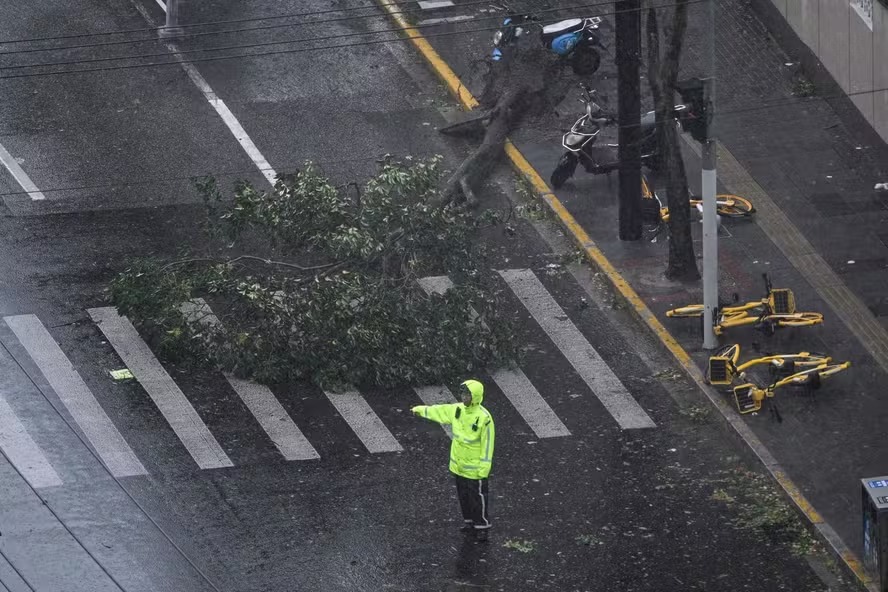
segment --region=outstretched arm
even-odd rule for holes
[[[453,423],[458,404],[421,405],[412,407],[411,411],[416,415],[440,424],[448,425]]]

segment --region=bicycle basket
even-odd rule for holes
[[[769,302],[771,310],[777,314],[793,314],[796,310],[794,295],[791,289],[771,289],[769,296]]]
[[[729,358],[721,356],[713,356],[709,358],[709,382],[713,385],[730,385],[733,381],[734,375],[733,366]]]
[[[734,388],[733,392],[739,413],[746,414],[759,411],[762,405],[761,400],[757,400],[754,396],[755,385],[751,384],[743,384]]]

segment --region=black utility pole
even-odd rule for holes
[[[640,87],[641,19],[641,0],[615,0],[616,54],[618,81],[619,162],[619,239],[624,240],[640,240],[642,236],[641,167],[641,137],[640,124],[641,112]]]

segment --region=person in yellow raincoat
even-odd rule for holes
[[[460,403],[415,406],[410,410],[416,415],[440,424],[451,425],[453,434],[450,452],[449,470],[455,477],[458,497],[464,521],[462,531],[474,533],[479,541],[487,541],[487,532],[491,525],[489,514],[488,480],[492,465],[495,439],[495,426],[490,412],[482,406],[484,388],[481,382],[471,379],[460,384]]]

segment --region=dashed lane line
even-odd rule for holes
[[[229,467],[233,464],[183,393],[154,356],[150,349],[127,318],[118,314],[113,307],[89,308],[88,313],[120,357],[155,404],[200,468],[205,469]]]
[[[451,0],[419,0],[418,3],[421,9],[427,10],[443,8],[452,7],[455,5]]]
[[[355,391],[336,393],[325,391],[325,394],[339,413],[371,453],[398,452],[404,451],[402,447],[365,400],[362,395]]]
[[[520,368],[516,364],[513,368],[499,369],[491,372],[491,377],[521,416],[539,438],[562,437],[572,435]],[[419,279],[419,284],[426,292],[442,294],[453,287],[453,283],[448,276],[433,276]]]
[[[593,347],[573,323],[531,270],[502,270],[498,272],[528,311],[570,363],[599,400],[623,429],[654,428],[655,424]]]
[[[1,143],[0,146],[0,161],[17,182],[33,201],[45,200],[45,196],[33,182],[20,166],[18,162]]]
[[[72,364],[35,314],[4,317],[6,323],[33,360],[102,460],[114,476],[121,477],[148,474],[145,468],[105,412]]]
[[[193,64],[187,62],[179,52],[175,44],[167,42],[163,44],[178,62],[189,78],[199,90],[210,105],[217,113],[234,136],[236,140],[260,172],[272,186],[276,181],[277,174],[237,119],[222,99],[218,97],[212,88]],[[153,19],[136,0],[134,4],[136,8],[148,22],[154,24]],[[162,4],[161,8],[166,12],[166,7]]]
[[[10,461],[34,488],[42,488],[62,485],[62,481],[45,456],[43,452],[30,436],[1,393],[0,394],[0,448]]]

